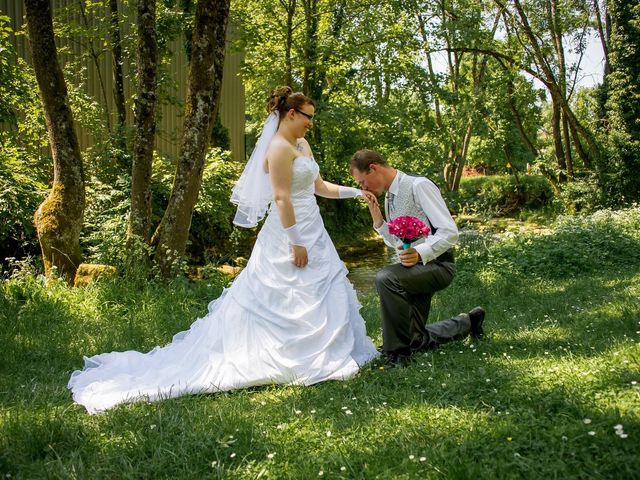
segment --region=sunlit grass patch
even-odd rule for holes
[[[160,402],[123,405],[93,417],[72,402],[66,384],[72,371],[82,366],[82,356],[117,349],[147,350],[171,341],[172,336],[206,313],[207,302],[219,295],[227,280],[134,284],[124,278],[77,289],[28,277],[0,284],[0,473],[17,478],[231,478],[235,479],[380,478],[406,479],[439,478],[638,478],[640,441],[640,268],[633,253],[615,260],[609,256],[597,268],[578,273],[548,260],[542,236],[527,243],[514,237],[527,250],[524,261],[511,260],[512,244],[477,242],[478,251],[461,252],[458,263],[459,274],[449,288],[435,295],[430,321],[436,321],[482,304],[487,310],[484,340],[465,339],[416,356],[407,369],[385,369],[380,361],[368,365],[353,379],[310,386],[270,386],[225,393],[189,396]],[[374,293],[360,298],[367,329],[378,345],[380,341],[379,301]],[[613,216],[613,231],[624,233],[625,242],[635,242],[636,217],[628,213]],[[555,252],[575,246],[570,233],[551,231]],[[576,228],[605,228],[602,218],[569,221]]]

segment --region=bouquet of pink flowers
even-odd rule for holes
[[[388,222],[388,228],[390,233],[400,239],[403,243],[403,248],[408,249],[412,243],[422,237],[428,236],[430,232],[430,228],[418,218],[411,216],[400,216]]]

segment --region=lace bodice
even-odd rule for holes
[[[297,197],[310,195],[314,195],[315,189],[314,184],[319,172],[319,166],[312,157],[300,156],[293,161],[293,172],[291,188],[291,195]]]

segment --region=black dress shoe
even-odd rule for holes
[[[485,310],[481,307],[476,307],[467,314],[470,316],[471,328],[470,334],[472,338],[477,339],[482,338],[484,335],[483,324],[485,316]]]
[[[394,353],[388,353],[385,360],[384,365],[387,368],[403,368],[411,363],[411,358],[410,356]]]

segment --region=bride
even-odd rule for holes
[[[312,125],[315,108],[313,100],[282,86],[272,93],[268,102],[269,113],[261,135],[240,179],[233,190],[231,201],[237,205],[236,225],[252,228],[268,213],[245,268],[229,288],[208,305],[208,314],[195,321],[188,330],[175,335],[171,343],[145,353],[134,351],[104,353],[85,359],[84,369],[73,372],[68,384],[75,402],[84,406],[91,414],[111,408],[118,404],[143,400],[154,401],[189,394],[223,391],[267,384],[314,384],[322,381],[347,379],[356,374],[360,367],[379,355],[367,334],[354,289],[346,277],[347,271],[325,230],[315,197],[350,198],[370,194],[351,187],[339,186],[323,180],[304,135]]]

